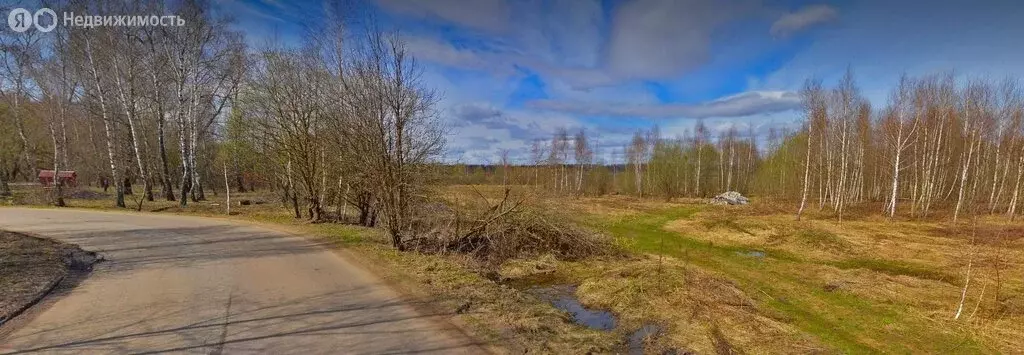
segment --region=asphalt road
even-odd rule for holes
[[[309,240],[254,226],[223,220],[181,216],[36,209],[0,208],[0,229],[34,233],[80,245],[84,249],[99,252],[109,261],[98,264],[88,277],[64,294],[55,295],[0,330],[0,353],[159,353],[170,352],[216,354],[251,353],[283,354],[482,353],[483,349],[443,320],[448,315],[426,313],[417,301],[403,298],[377,278],[332,251]]]

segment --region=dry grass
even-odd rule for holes
[[[308,224],[294,221],[276,201],[261,205],[232,207],[242,218],[336,241],[364,258],[387,279],[407,287],[408,292],[442,300],[452,310],[469,304],[468,312],[460,316],[477,335],[499,344],[511,344],[514,352],[574,353],[620,349],[627,333],[644,324],[658,324],[666,329],[647,346],[651,353],[671,348],[701,352],[776,353],[1017,353],[1024,347],[1024,224],[991,217],[979,218],[977,224],[948,225],[939,211],[923,221],[904,218],[889,221],[874,214],[878,206],[854,207],[843,223],[813,211],[798,223],[787,207],[759,203],[749,206],[710,206],[698,201],[649,201],[627,196],[592,198],[559,198],[532,193],[527,187],[513,187],[512,194],[572,217],[581,223],[612,235],[617,245],[640,256],[588,258],[574,263],[546,253],[507,260],[498,265],[497,276],[481,274],[478,262],[459,254],[439,255],[394,252],[377,231],[337,224]],[[618,316],[621,326],[612,332],[593,331],[570,323],[566,315],[509,285],[527,285],[539,282],[578,283],[577,295],[586,306],[610,310]],[[482,198],[493,203],[503,198],[501,186],[455,186],[438,190],[444,199],[465,208]],[[147,204],[143,210],[194,214],[223,215],[223,207],[210,201],[181,209],[164,202]],[[972,279],[962,320],[952,320],[969,260],[973,263]],[[110,200],[71,200],[73,206],[109,208]]]
[[[932,219],[923,221],[901,220],[891,221],[867,215],[840,223],[817,214],[798,223],[790,212],[782,213],[774,206],[714,206],[679,204],[668,207],[629,207],[585,219],[609,229],[633,250],[665,255],[682,260],[686,265],[727,280],[754,302],[748,313],[769,318],[800,335],[787,337],[756,336],[776,342],[743,343],[750,332],[701,320],[679,311],[678,294],[671,292],[646,292],[644,304],[657,304],[649,319],[673,319],[702,328],[682,331],[671,344],[685,347],[694,335],[720,334],[738,350],[752,352],[802,352],[818,350],[848,353],[872,352],[949,353],[1021,352],[1024,347],[1024,310],[1022,306],[1024,263],[1023,225],[996,218],[980,219],[978,225],[963,224],[955,226]],[[973,260],[972,285],[968,290],[964,317],[957,321],[951,319],[959,298],[968,260]],[[613,282],[597,294],[606,294],[624,287]],[[612,309],[645,309],[638,305],[627,306],[611,304]],[[663,275],[650,274],[651,282],[668,282]],[[728,311],[711,319],[729,319]],[[700,345],[704,350],[715,344],[706,342]],[[750,251],[764,252],[764,258]],[[708,308],[713,313],[721,310]]]
[[[437,254],[454,253],[471,256],[485,266],[496,268],[506,260],[518,258],[533,258],[542,255],[550,255],[563,260],[577,260],[594,256],[615,253],[610,237],[569,222],[568,218],[553,210],[541,208],[530,202],[531,198],[521,196],[513,197],[509,188],[502,192],[502,198],[494,201],[481,194],[475,200],[441,201],[425,204],[440,207],[430,209],[430,213],[420,213],[414,224],[413,237],[406,242],[407,247],[412,250]],[[422,211],[429,208],[417,208]]]
[[[522,353],[549,353],[608,352],[619,346],[620,339],[614,334],[592,330],[573,324],[566,315],[537,298],[495,281],[478,272],[479,263],[465,256],[454,254],[445,255],[395,251],[380,230],[342,224],[328,223],[313,224],[292,218],[289,210],[280,204],[274,196],[261,193],[232,194],[232,202],[246,199],[264,203],[247,205],[232,205],[232,216],[225,215],[224,195],[215,196],[211,193],[207,196],[210,200],[196,203],[190,201],[187,208],[179,208],[176,202],[166,201],[145,202],[142,211],[147,212],[205,216],[243,220],[286,232],[327,240],[350,252],[350,256],[355,258],[385,280],[412,297],[435,300],[439,311],[455,313],[457,309],[465,308],[464,313],[452,316],[466,330],[486,343],[496,345],[499,352]],[[121,210],[113,206],[112,196],[95,189],[82,188],[90,192],[87,199],[67,198],[69,207],[105,210]],[[40,193],[38,187],[17,186],[14,197],[7,204],[45,207],[46,197]],[[356,213],[350,205],[349,214]]]
[[[644,324],[656,324],[664,328],[665,335],[655,340],[648,350],[683,349],[700,353],[720,353],[723,348],[737,350],[746,349],[779,350],[788,348],[799,352],[816,351],[825,349],[817,341],[801,334],[795,327],[767,316],[760,311],[756,300],[750,297],[732,281],[699,268],[688,266],[673,257],[661,260],[655,257],[644,257],[637,260],[611,263],[594,263],[577,266],[600,270],[597,274],[582,281],[577,293],[582,302],[595,307],[614,310],[627,329],[635,329]]]
[[[0,231],[0,291],[0,324],[46,291],[56,282],[65,276],[68,272],[62,257],[65,246],[58,242],[17,233]]]

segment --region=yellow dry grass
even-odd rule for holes
[[[698,205],[667,207],[662,203],[657,207],[648,208],[632,206],[590,219],[612,218],[626,223],[611,223],[614,228],[623,229],[621,224],[642,223],[644,213],[623,219],[623,211],[644,210],[648,220],[657,220],[648,230],[662,229],[668,235],[667,247],[660,247],[657,240],[626,228],[627,245],[685,259],[689,251],[706,259],[694,261],[701,269],[731,281],[754,300],[751,313],[779,320],[781,325],[802,328],[799,333],[821,342],[829,352],[929,352],[944,349],[954,352],[1024,352],[1024,281],[1024,225],[1001,218],[979,218],[977,223],[952,224],[940,221],[887,220],[871,216],[840,222],[820,214],[797,222],[792,214],[782,214],[769,208]],[[741,341],[734,342],[737,348],[755,352],[801,352],[818,348],[816,341],[802,342],[802,337],[774,337],[758,334],[759,339],[782,339],[748,347]],[[665,322],[690,317],[666,303],[679,298],[672,292],[648,294],[651,304],[663,303],[651,317]],[[961,319],[953,321],[969,262],[972,278]],[[703,332],[691,329],[673,337],[671,343],[682,346],[698,344],[687,338]],[[673,209],[692,208],[697,212],[687,217],[653,218]],[[720,327],[725,337],[741,339],[750,333],[734,327]],[[763,262],[734,257],[752,251],[766,253]],[[887,333],[907,340],[897,346]],[[628,308],[610,304],[613,309]]]
[[[766,352],[794,349],[802,352],[826,350],[819,342],[802,334],[792,326],[767,316],[758,310],[757,301],[749,296],[733,282],[726,278],[683,263],[676,259],[647,256],[636,259],[593,263],[573,266],[591,269],[592,276],[585,278],[580,284],[577,294],[583,303],[597,308],[615,310],[626,329],[635,329],[645,324],[657,324],[665,331],[647,350],[683,349],[700,353],[710,353],[759,349]]]
[[[696,200],[665,202],[627,196],[577,197],[552,196],[523,186],[511,186],[511,196],[546,205],[554,211],[614,235],[622,248],[633,251],[632,256],[602,258],[574,263],[558,261],[548,256],[529,260],[512,260],[501,266],[499,278],[514,279],[504,284],[478,275],[472,263],[459,257],[394,252],[373,230],[330,224],[312,225],[294,221],[278,203],[232,207],[239,218],[286,227],[297,233],[330,238],[361,255],[388,279],[406,286],[409,293],[442,299],[447,308],[471,303],[471,311],[460,316],[477,334],[495,343],[514,344],[514,351],[566,353],[620,349],[628,333],[645,324],[657,324],[665,329],[647,345],[647,352],[675,349],[711,353],[737,352],[750,353],[1020,353],[1024,347],[1024,224],[997,217],[978,218],[977,223],[950,224],[937,216],[920,222],[905,217],[891,221],[865,212],[840,223],[824,213],[811,213],[798,223],[788,210],[772,205],[712,206]],[[579,284],[576,295],[585,306],[613,311],[619,318],[620,327],[611,332],[594,331],[571,323],[566,314],[511,286],[540,281]],[[502,186],[451,186],[437,189],[441,199],[470,206],[482,199],[493,202],[505,195]],[[212,201],[181,209],[171,202],[146,203],[144,210],[222,216],[224,207]],[[970,262],[972,279],[961,319],[952,320]],[[110,200],[70,200],[73,207],[110,208]],[[257,195],[233,195],[237,198],[268,199]]]

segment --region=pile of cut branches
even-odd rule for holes
[[[486,206],[482,211],[468,215],[462,211],[438,206],[424,208],[427,212],[417,219],[417,237],[408,241],[407,247],[412,250],[434,253],[455,253],[464,254],[491,265],[498,265],[508,259],[533,257],[545,254],[550,254],[561,260],[577,260],[590,256],[607,254],[613,251],[613,244],[608,236],[579,227],[554,213],[527,206],[523,199],[512,200],[506,188],[503,198],[496,203],[491,203],[481,196]]]

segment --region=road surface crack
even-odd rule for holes
[[[226,341],[228,326],[230,319],[230,315],[233,298],[233,289],[229,294],[229,296],[226,303],[226,307],[220,336],[218,341],[215,345],[214,349],[210,353],[210,355],[221,355]]]

